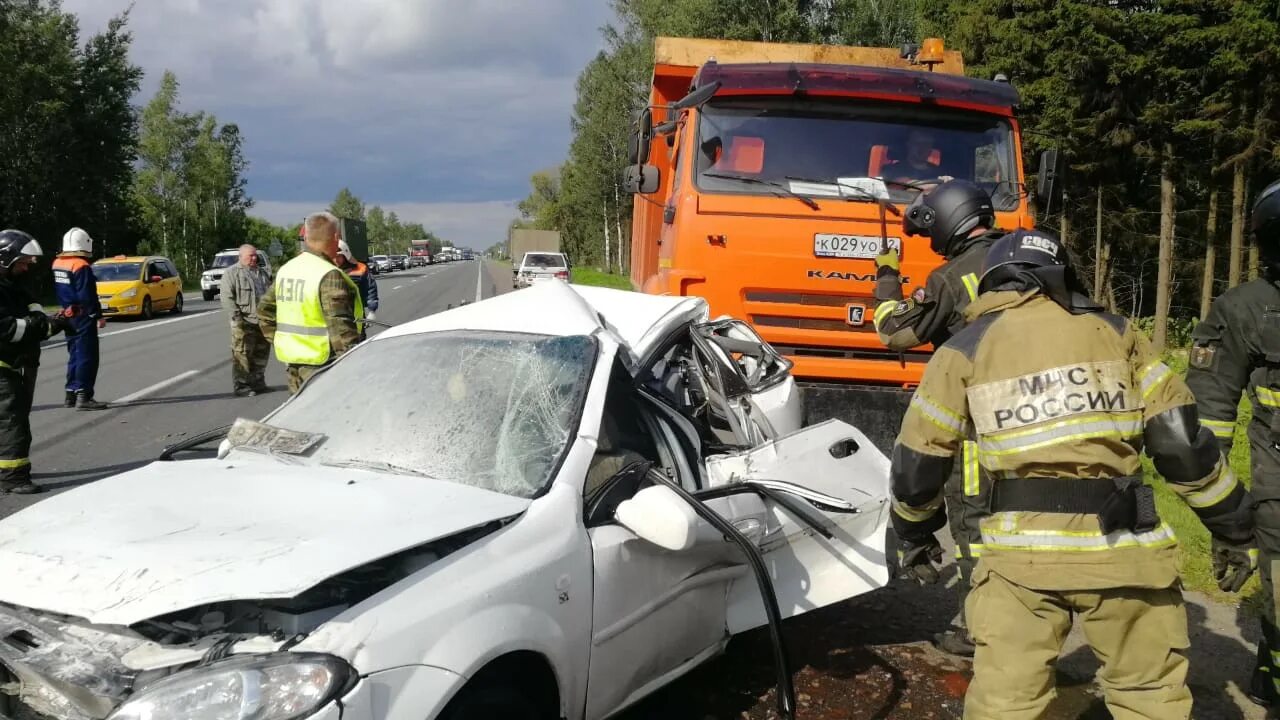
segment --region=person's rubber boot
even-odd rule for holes
[[[975,653],[975,647],[971,638],[965,628],[953,627],[934,636],[934,643],[937,648],[949,654],[965,657],[973,657]]]
[[[104,410],[108,408],[108,404],[97,401],[87,394],[82,391],[77,394],[76,409],[81,411]]]
[[[76,391],[65,391],[64,406],[68,408],[74,408],[77,403],[77,395]]]
[[[44,488],[28,480],[23,482],[14,484],[0,484],[0,492],[11,494],[25,495],[39,494],[45,492]]]

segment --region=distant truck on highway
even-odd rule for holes
[[[433,256],[430,245],[430,240],[425,239],[412,241],[409,251],[410,265],[415,266],[429,265],[433,263]]]
[[[509,233],[508,240],[507,255],[515,263],[519,263],[526,253],[533,251],[561,252],[561,237],[559,231],[554,230],[512,229]]]

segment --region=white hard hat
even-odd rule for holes
[[[92,254],[92,239],[86,231],[78,227],[74,227],[64,234],[62,252],[79,252],[88,254]]]
[[[354,263],[356,262],[346,241],[339,239],[338,252],[350,262]]]

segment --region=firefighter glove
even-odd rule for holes
[[[875,257],[875,262],[877,269],[877,277],[888,272],[898,273],[900,270],[900,257],[898,251],[892,248],[888,248],[883,252]]]
[[[1212,565],[1215,579],[1220,589],[1225,592],[1238,592],[1258,567],[1258,551],[1252,542],[1243,544],[1232,543],[1215,537],[1212,542]]]
[[[25,331],[22,339],[25,342],[33,342],[38,343],[52,336],[53,331],[51,318],[42,312],[31,312],[24,318],[26,325]]]
[[[921,585],[935,584],[939,578],[939,567],[942,561],[942,549],[936,538],[931,535],[921,543],[903,539],[899,539],[898,560],[901,578],[914,580]]]

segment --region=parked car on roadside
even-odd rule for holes
[[[346,353],[261,421],[237,420],[214,458],[156,463],[65,491],[0,521],[0,638],[0,660],[11,716],[112,720],[215,718],[231,720],[598,720],[615,714],[724,650],[731,636],[873,590],[887,583],[888,461],[859,430],[836,419],[804,429],[791,365],[740,320],[709,320],[706,300],[546,283],[390,328]]]
[[[391,272],[393,268],[390,257],[386,255],[373,255],[367,264],[371,268],[373,268],[375,273],[380,273]]]
[[[220,251],[214,257],[208,269],[203,272],[200,279],[202,296],[205,301],[211,301],[220,294],[220,282],[225,270],[239,262],[239,248]],[[272,267],[269,258],[265,252],[257,250],[259,266],[265,268],[267,272],[273,274]]]
[[[568,281],[570,277],[569,263],[564,253],[539,251],[526,253],[518,266],[513,269],[513,287],[520,289],[542,282],[554,280],[561,280]]]

